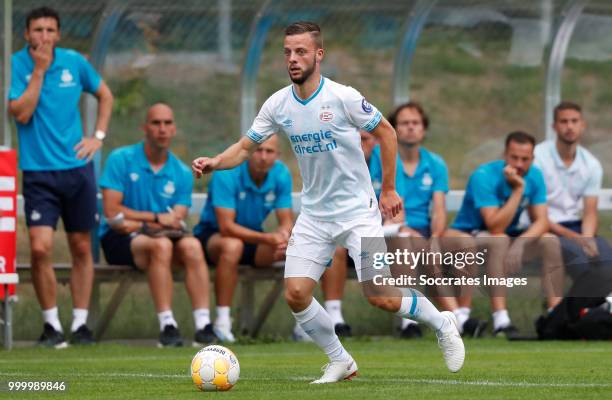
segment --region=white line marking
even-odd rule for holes
[[[456,385],[479,386],[510,387],[535,388],[597,388],[612,387],[612,384],[604,383],[564,383],[542,382],[530,382],[498,381],[476,380],[476,381],[449,379],[435,379],[373,378],[355,377],[354,382],[365,382],[407,384],[405,383],[420,384]],[[47,378],[51,379],[66,376],[73,378],[149,378],[189,380],[190,376],[186,373],[182,374],[127,373],[82,373],[52,374]],[[266,377],[244,377],[240,380],[247,381],[270,381],[281,382],[285,379],[281,379]],[[0,372],[0,376],[7,377],[15,376],[22,377],[26,376],[39,377],[39,373],[23,373],[19,372],[11,373]],[[289,378],[290,381],[310,381],[316,378],[313,376],[297,376],[299,377]]]

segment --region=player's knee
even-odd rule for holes
[[[292,309],[300,306],[305,304],[309,297],[309,294],[305,288],[299,285],[290,285],[285,290],[285,298],[288,304]]]
[[[52,243],[47,243],[46,241],[38,240],[36,241],[32,241],[31,246],[31,255],[34,260],[44,259],[51,256],[52,247]]]
[[[77,259],[81,259],[89,257],[91,253],[91,245],[89,241],[82,240],[72,244],[71,246],[71,250],[73,257]]]
[[[244,250],[244,244],[242,240],[235,238],[224,238],[221,245],[221,256],[227,260],[233,261],[237,262],[241,257]]]
[[[203,252],[201,244],[197,238],[191,237],[186,237],[177,242],[176,246],[178,251],[180,252],[184,259],[196,259],[198,260],[203,258]]]
[[[150,247],[150,251],[152,256],[157,257],[162,257],[171,258],[173,249],[173,244],[171,240],[164,237],[154,239]]]

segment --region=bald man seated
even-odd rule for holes
[[[192,303],[195,326],[194,346],[201,346],[218,340],[213,333],[209,312],[209,278],[207,266],[201,245],[195,237],[185,234],[185,220],[191,203],[193,177],[189,168],[168,150],[177,131],[173,111],[167,104],[159,103],[149,108],[142,126],[144,141],[116,149],[108,156],[100,182],[103,198],[104,218],[101,223],[99,234],[103,250],[108,264],[131,265],[146,272],[160,325],[159,347],[182,346],[183,342],[172,312],[173,266],[180,266],[185,268],[185,284]]]

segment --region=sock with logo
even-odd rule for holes
[[[293,314],[296,320],[303,329],[324,352],[329,358],[331,362],[338,361],[347,361],[351,358],[342,345],[334,330],[334,326],[329,315],[321,305],[313,298],[311,304],[304,310]]]
[[[447,321],[434,305],[421,293],[413,289],[409,289],[412,295],[403,297],[401,303],[400,308],[396,314],[403,318],[409,318],[425,324],[435,331],[445,331],[453,328],[448,325]]]

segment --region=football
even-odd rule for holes
[[[201,349],[193,358],[190,371],[193,381],[197,388],[202,391],[226,391],[231,389],[237,382],[239,378],[240,370],[238,359],[232,351],[225,347],[217,345],[211,345]]]

